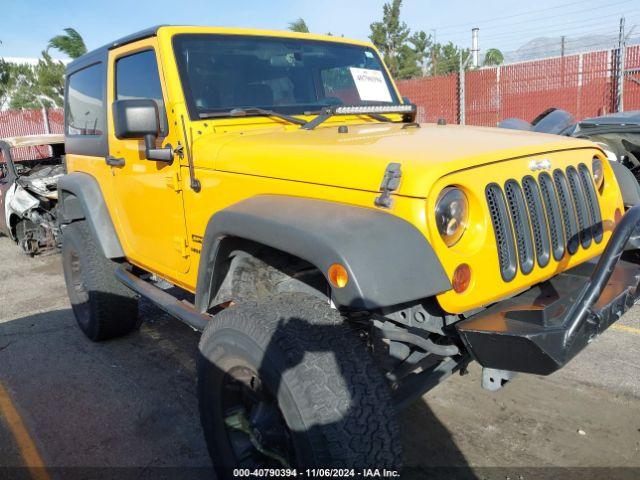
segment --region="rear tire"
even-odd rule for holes
[[[215,316],[202,334],[198,366],[198,392],[202,425],[212,461],[220,478],[230,478],[234,468],[367,468],[400,468],[402,456],[400,436],[389,388],[362,340],[337,311],[330,308],[327,303],[304,293],[284,293],[262,302],[247,302],[231,307]],[[253,445],[248,430],[261,441],[260,448],[276,455],[266,455]],[[244,422],[246,432],[230,425],[230,419],[237,425]]]
[[[85,221],[78,221],[68,225],[63,229],[62,240],[62,260],[67,291],[77,323],[85,335],[94,342],[117,337],[127,334],[139,327],[137,296],[115,278],[116,263],[106,258]]]

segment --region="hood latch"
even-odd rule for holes
[[[392,206],[393,202],[391,195],[393,191],[397,190],[400,184],[402,174],[401,171],[401,163],[389,163],[386,168],[380,188],[381,195],[377,197],[374,202],[375,205],[382,208],[389,208]]]

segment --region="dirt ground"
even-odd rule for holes
[[[0,389],[15,408],[19,420],[9,418],[6,409],[0,412],[0,478],[27,478],[99,478],[211,478],[210,463],[199,425],[195,385],[195,356],[199,334],[145,303],[142,307],[145,322],[139,332],[121,339],[99,344],[89,342],[77,328],[68,303],[58,254],[31,259],[20,254],[7,238],[0,238]],[[480,388],[480,367],[472,364],[469,375],[451,378],[401,414],[408,478],[640,478],[640,307],[635,307],[562,371],[548,377],[521,375],[499,392],[491,393]],[[26,461],[33,465],[41,461],[46,468],[21,469]],[[23,425],[23,435],[16,435],[16,425]]]

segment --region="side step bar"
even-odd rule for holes
[[[174,296],[132,274],[120,266],[116,271],[116,278],[126,286],[138,294],[148,299],[162,310],[198,331],[203,331],[211,317],[207,314],[199,313],[193,306],[187,302],[178,300]]]

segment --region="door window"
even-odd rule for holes
[[[104,72],[102,64],[98,63],[70,75],[68,82],[67,97],[67,103],[65,108],[67,127],[67,135],[96,136],[102,135],[104,130]]]
[[[121,58],[116,61],[116,89],[115,96],[116,100],[137,99],[152,99],[156,101],[160,117],[161,133],[164,137],[168,132],[168,126],[157,62],[154,50],[147,50]]]

